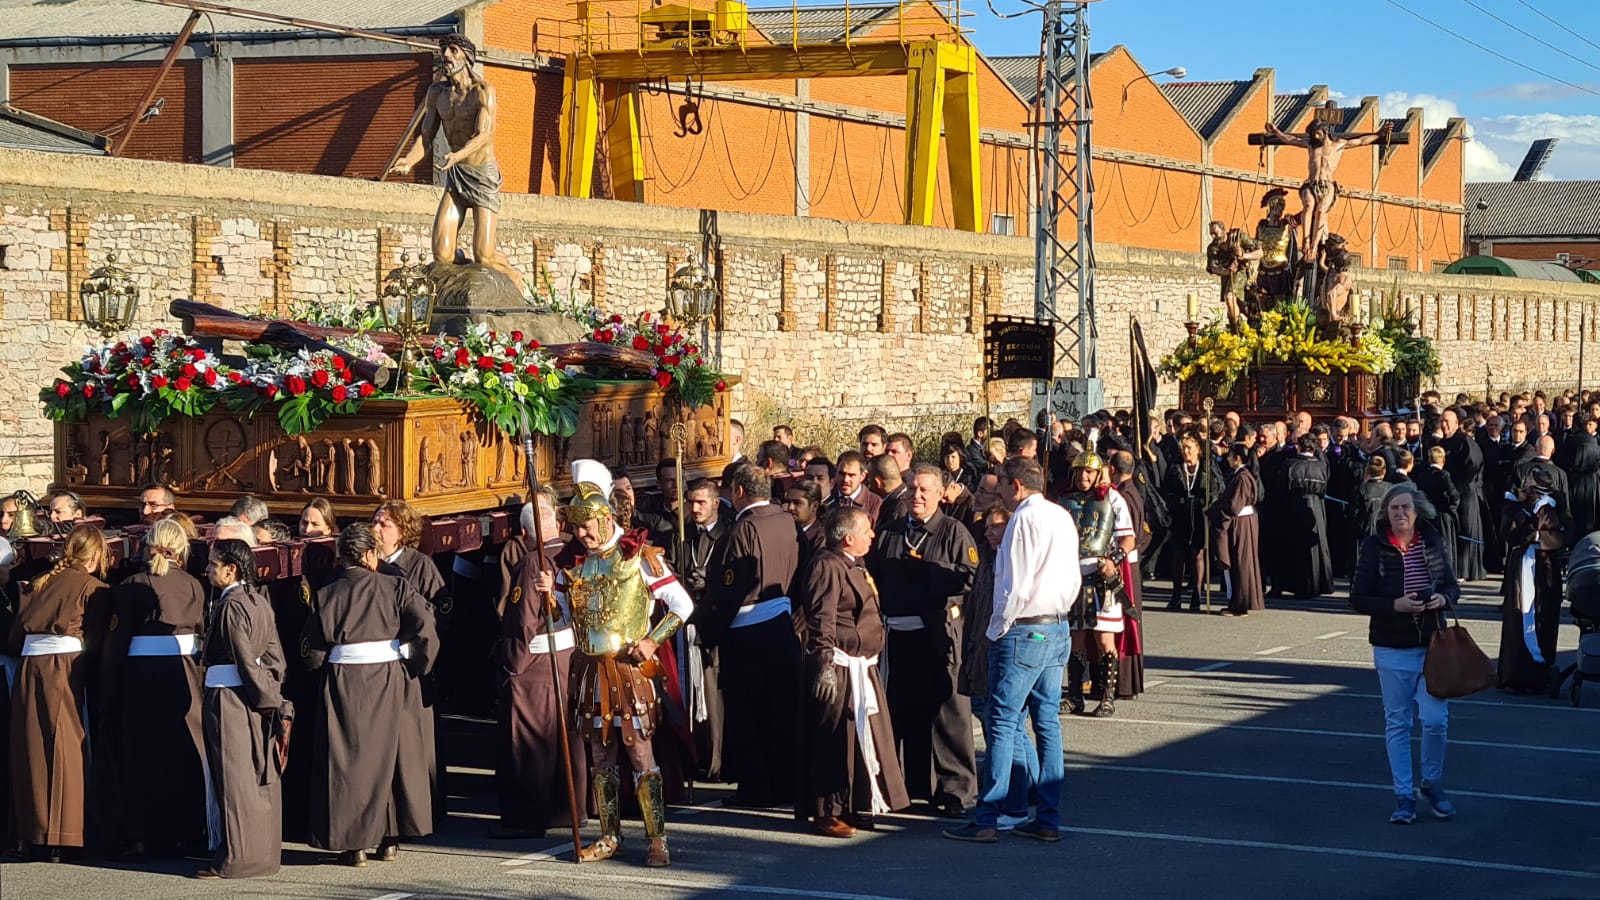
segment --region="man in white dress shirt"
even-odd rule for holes
[[[1001,803],[1009,792],[1015,741],[1025,740],[1024,715],[1031,719],[1040,765],[1035,819],[1014,829],[1015,834],[1049,842],[1059,841],[1060,801],[1064,771],[1060,719],[1061,682],[1070,644],[1068,615],[1079,594],[1081,581],[1077,528],[1066,510],[1042,497],[1046,475],[1036,460],[1019,457],[1005,462],[1002,491],[1015,510],[996,556],[994,610],[987,632],[991,641],[989,661],[989,697],[985,712],[985,731],[990,737],[982,774],[980,801],[970,824],[943,832],[950,839],[984,843],[995,843]]]

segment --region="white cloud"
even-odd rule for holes
[[[1593,91],[1600,90],[1600,82],[1586,82],[1576,87],[1565,84],[1546,82],[1522,82],[1495,86],[1477,92],[1474,96],[1481,98],[1531,102],[1540,102],[1569,99]]]
[[[1451,118],[1463,117],[1459,107],[1453,100],[1425,93],[1415,94],[1394,90],[1382,96],[1379,104],[1381,116],[1389,118],[1404,118],[1411,108],[1421,108],[1424,128],[1443,128]],[[1492,146],[1480,140],[1473,123],[1468,121],[1464,133],[1468,139],[1464,151],[1464,178],[1468,182],[1510,180],[1514,174],[1514,167],[1504,161]]]
[[[1600,172],[1600,115],[1566,115],[1545,112],[1528,115],[1506,115],[1478,120],[1484,143],[1503,147],[1507,157],[1520,159],[1532,141],[1544,138],[1560,139],[1541,177],[1547,179],[1570,179],[1593,178]]]

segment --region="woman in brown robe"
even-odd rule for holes
[[[101,697],[112,755],[102,763],[115,766],[120,792],[117,838],[127,857],[138,857],[148,849],[172,851],[204,834],[206,802],[202,726],[202,672],[198,652],[204,629],[205,595],[200,583],[185,571],[190,547],[187,535],[175,521],[157,521],[142,541],[147,567],[125,579],[111,591],[113,616],[105,645]]]
[[[421,838],[433,833],[435,800],[442,806],[437,755],[438,679],[432,671],[405,680],[404,713],[412,725],[400,729],[400,767],[408,774],[396,792],[398,837],[409,839]],[[433,559],[419,551],[422,519],[405,501],[389,501],[378,507],[371,526],[377,543],[380,573],[399,577],[425,600],[436,632],[449,629],[452,601],[447,585]],[[387,844],[378,855],[386,861],[392,861],[398,844]],[[415,785],[426,785],[427,793],[417,793]]]
[[[379,573],[378,541],[370,524],[355,523],[342,530],[338,548],[343,569],[339,576],[318,591],[315,609],[307,621],[300,650],[308,666],[321,672],[320,706],[314,746],[310,833],[312,846],[339,852],[343,865],[366,866],[366,849],[377,846],[379,860],[395,859],[402,830],[402,796],[414,802],[428,799],[427,768],[407,765],[400,734],[414,728],[415,714],[407,711],[408,683],[431,670],[438,643],[432,613],[424,599],[400,578]]]
[[[255,563],[252,550],[240,540],[221,540],[212,547],[206,567],[207,579],[220,593],[213,604],[212,626],[205,643],[204,731],[209,780],[208,817],[214,854],[212,865],[195,873],[201,879],[260,877],[278,872],[281,859],[281,774],[285,761],[294,710],[280,693],[287,666],[269,599],[254,583]]]
[[[84,845],[86,798],[86,731],[82,715],[91,658],[85,651],[97,651],[105,629],[109,606],[109,588],[102,579],[109,557],[103,532],[92,525],[76,526],[66,540],[63,558],[23,592],[11,635],[12,644],[21,646],[21,660],[13,696],[10,741],[11,756],[12,814],[18,840],[38,855],[59,862],[62,847],[80,848]]]
[[[877,592],[860,559],[872,548],[873,528],[865,513],[849,506],[831,511],[824,520],[829,547],[818,554],[802,577],[799,599],[804,611],[809,688],[805,705],[804,788],[813,831],[823,836],[849,838],[860,827],[871,827],[872,815],[905,808],[910,802],[897,757],[887,701],[877,662],[885,643],[885,629]]]
[[[1259,487],[1246,462],[1250,451],[1242,444],[1233,444],[1228,453],[1227,464],[1229,470],[1228,481],[1212,511],[1216,530],[1214,544],[1221,565],[1228,606],[1219,612],[1225,616],[1246,616],[1252,611],[1265,610],[1265,596],[1260,574],[1259,539],[1259,522],[1254,506],[1259,500]]]

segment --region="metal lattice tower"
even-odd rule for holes
[[[1097,377],[1094,277],[1093,185],[1091,162],[1093,106],[1088,76],[1089,56],[1088,0],[1047,0],[1042,6],[1044,21],[1035,141],[1039,162],[1036,226],[1035,316],[1057,324],[1057,363],[1076,364],[1078,377]],[[1070,162],[1062,155],[1064,138],[1070,139],[1072,150]],[[1076,301],[1076,313],[1064,318],[1063,304]]]

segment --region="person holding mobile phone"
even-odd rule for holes
[[[1447,702],[1429,694],[1422,670],[1432,634],[1444,624],[1443,612],[1459,601],[1460,589],[1453,567],[1452,556],[1431,520],[1436,513],[1430,501],[1414,484],[1402,483],[1390,488],[1382,505],[1383,517],[1376,533],[1362,541],[1350,590],[1350,606],[1370,617],[1369,635],[1385,713],[1385,740],[1397,805],[1389,820],[1396,824],[1410,824],[1416,817],[1411,741],[1414,716],[1422,719],[1421,765],[1422,781],[1420,792],[1436,818],[1450,818],[1456,809],[1442,791],[1448,720]]]

